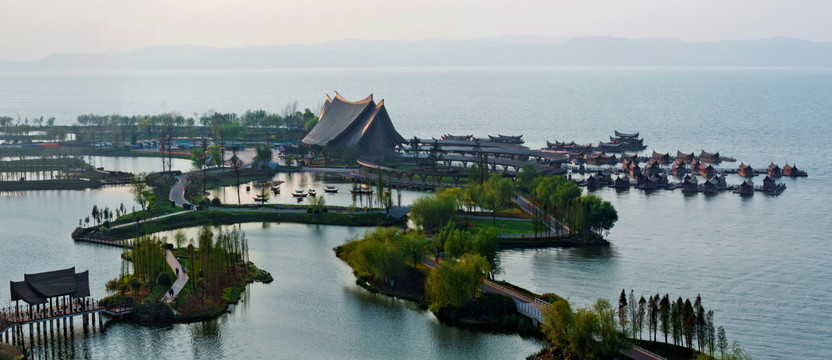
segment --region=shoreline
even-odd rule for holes
[[[105,229],[101,234],[113,239],[126,240],[144,234],[175,230],[182,228],[209,225],[227,225],[256,222],[297,223],[320,225],[364,226],[396,225],[400,223],[399,219],[389,217],[383,213],[376,212],[349,214],[336,214],[332,213],[314,214],[304,212],[272,211],[242,211],[198,210],[196,211],[182,211],[174,215],[139,223],[140,224],[131,223],[115,229]],[[82,228],[77,232],[73,232],[74,238],[95,233],[96,227]]]

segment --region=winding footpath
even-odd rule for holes
[[[174,255],[171,250],[166,250],[166,262],[174,273],[177,274],[177,280],[173,283],[171,287],[165,294],[161,300],[166,303],[171,303],[181,291],[189,280],[188,276]]]
[[[175,203],[177,207],[181,207],[185,204],[191,204],[184,198],[185,189],[191,182],[186,174],[182,174],[177,177],[178,181],[171,189],[169,196],[169,200]]]

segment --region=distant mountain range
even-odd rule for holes
[[[192,69],[270,69],[293,68],[392,67],[533,66],[723,66],[832,67],[832,43],[807,41],[789,38],[776,38],[752,41],[689,42],[676,39],[640,39],[634,40],[610,37],[589,37],[562,39],[521,36],[512,36],[474,40],[425,40],[413,42],[393,41],[343,40],[310,45],[281,45],[238,48],[218,48],[198,46],[156,46],[116,55],[91,54],[57,54],[33,61],[0,61],[0,72],[43,71],[179,70]]]

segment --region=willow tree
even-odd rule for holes
[[[430,308],[435,311],[449,306],[456,307],[463,305],[472,298],[480,295],[480,283],[491,269],[488,262],[483,256],[471,254],[465,254],[457,261],[445,261],[438,264],[429,274],[425,284],[425,289],[427,297],[431,303]]]

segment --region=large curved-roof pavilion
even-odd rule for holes
[[[406,141],[395,129],[384,105],[384,100],[374,103],[372,94],[363,100],[355,101],[346,100],[336,92],[334,99],[327,95],[318,123],[302,140],[304,144],[317,146],[344,147],[358,146],[363,152],[371,152],[388,151]]]

